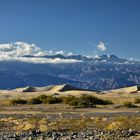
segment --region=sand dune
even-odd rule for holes
[[[20,88],[12,90],[0,90],[0,100],[7,99],[27,98],[25,99],[30,98],[36,97],[43,94],[50,95],[56,96],[54,95],[61,96],[68,96],[70,95],[75,96],[79,96],[83,95],[83,94],[96,96],[100,98],[107,99],[112,99],[118,102],[120,99],[120,101],[125,99],[130,98],[130,100],[137,97],[140,97],[140,92],[137,86],[128,87],[119,89],[112,90],[100,92],[92,91],[78,88],[65,84],[61,85],[54,85],[42,87],[34,87],[30,86],[22,88]]]
[[[87,90],[78,88],[67,84],[62,84],[64,85],[56,85],[41,87],[37,87],[29,86],[22,89],[20,89],[20,91],[27,92],[44,92],[49,91],[52,92],[50,91],[55,92],[63,92],[75,90],[80,90],[89,91]]]
[[[119,94],[119,95],[123,94],[121,95],[126,94],[135,94],[139,92],[139,90],[138,86],[130,86],[132,87],[128,87],[117,89],[107,91],[103,91],[102,93],[113,94],[114,95]]]

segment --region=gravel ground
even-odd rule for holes
[[[108,118],[121,116],[134,117],[140,116],[140,108],[128,109],[125,108],[121,109],[112,108],[104,109],[97,108],[91,109],[82,109],[64,108],[60,106],[55,105],[51,106],[39,105],[35,105],[37,106],[11,106],[0,108],[0,119],[4,118],[8,118],[11,117],[20,119],[23,118],[29,118],[33,116],[35,116],[41,118],[46,118],[50,121],[54,121],[60,119],[72,119],[70,118],[76,119],[76,120],[81,118],[82,117],[86,118],[99,117],[104,117]],[[40,130],[24,131],[20,133],[10,132],[11,129],[8,127],[10,130],[8,131],[6,128],[6,126],[2,126],[0,130],[0,140],[140,140],[140,134],[139,130],[131,129],[124,129],[108,131],[96,129],[94,128],[86,128],[86,129],[79,132],[75,131],[55,131],[41,132]]]
[[[76,132],[58,131],[49,131],[44,133],[39,130],[26,131],[18,134],[16,134],[13,132],[0,132],[0,140],[75,140],[73,139],[78,140],[140,140],[138,139],[133,137],[139,134],[140,133],[135,130],[130,129],[126,130],[107,131],[99,130],[93,130],[91,129],[87,130],[87,129],[85,130],[80,132]]]

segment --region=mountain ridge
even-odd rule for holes
[[[88,57],[80,55],[75,55],[65,56],[58,54],[60,55],[49,55],[50,59],[78,59],[82,61],[83,62],[63,63],[33,63],[14,61],[0,61],[0,89],[12,89],[20,87],[24,87],[29,85],[34,86],[41,86],[61,84],[69,84],[72,86],[85,89],[92,90],[101,91],[119,88],[128,86],[139,85],[140,83],[140,62],[136,61],[131,61],[126,59],[122,59],[114,55],[103,55],[99,57]],[[26,57],[36,57],[38,56],[33,56],[29,55],[31,56],[23,56]],[[41,56],[44,57],[49,57],[47,56]]]

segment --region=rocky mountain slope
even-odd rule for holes
[[[121,59],[114,55],[103,55],[99,57],[90,57],[79,55],[75,55],[65,56],[58,54],[56,55],[48,55],[42,56],[42,58],[56,60],[56,59],[71,60],[78,60],[77,62],[65,63],[37,63],[14,61],[0,61],[0,89],[12,89],[20,87],[31,86],[44,86],[51,85],[68,84],[81,88],[93,90],[98,90],[100,91],[113,89],[140,84],[140,62],[127,60],[128,59]],[[27,55],[29,56],[22,56],[28,58],[33,58],[38,56],[32,56]]]

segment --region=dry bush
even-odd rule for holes
[[[49,104],[59,104],[63,102],[62,98],[61,97],[57,97],[49,96],[42,102]]]
[[[137,104],[139,104],[140,102],[140,98],[135,98],[135,101],[133,101]]]
[[[129,108],[135,108],[138,107],[130,102],[124,102],[123,106]]]
[[[12,105],[23,104],[27,104],[27,101],[23,99],[14,99],[10,101],[11,106]]]
[[[37,98],[32,98],[28,100],[28,104],[42,104],[43,102]]]

